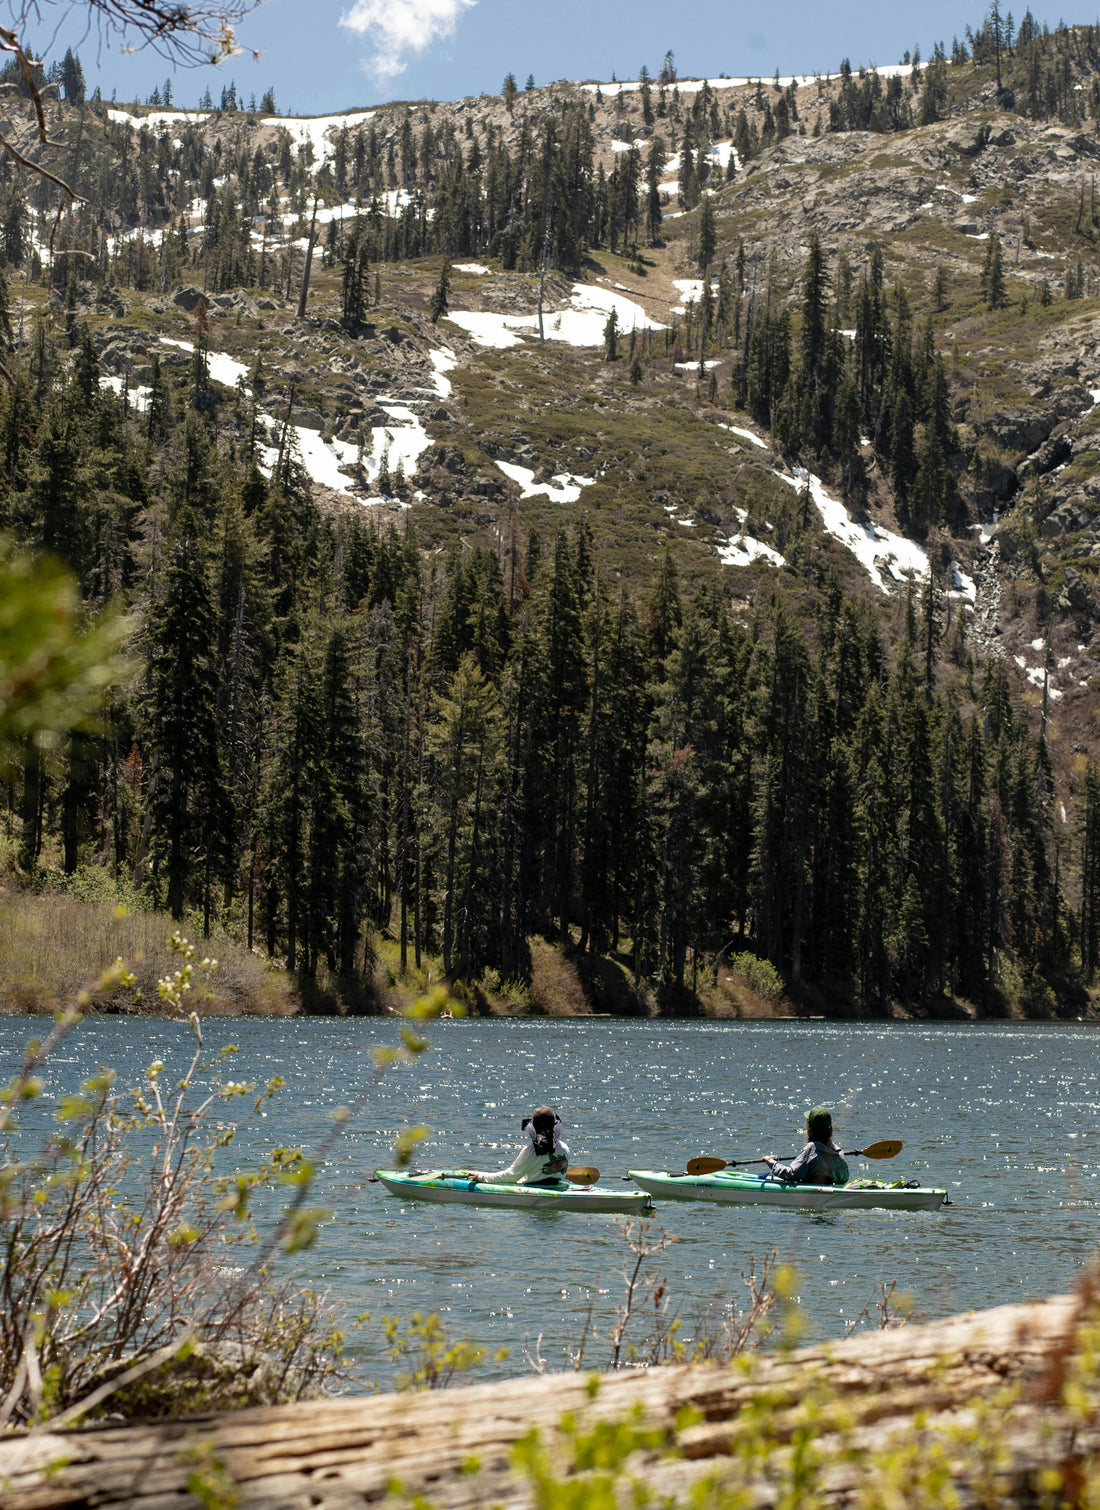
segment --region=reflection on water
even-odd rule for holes
[[[660,1206],[657,1219],[678,1241],[662,1255],[670,1286],[689,1318],[716,1295],[740,1294],[740,1272],[771,1249],[802,1274],[801,1297],[817,1336],[838,1335],[890,1279],[917,1295],[919,1314],[930,1317],[1064,1290],[1096,1251],[1097,1141],[1100,1113],[1095,1030],[1085,1025],[976,1025],[620,1022],[609,1020],[471,1020],[430,1025],[431,1052],[387,1074],[335,1148],[315,1199],[336,1212],[316,1247],[300,1259],[305,1277],[354,1315],[439,1311],[451,1332],[512,1352],[493,1372],[522,1372],[538,1336],[550,1367],[566,1366],[596,1292],[600,1331],[607,1332],[625,1253],[620,1218],[404,1204],[367,1180],[402,1126],[422,1121],[436,1130],[421,1150],[421,1163],[486,1167],[507,1162],[518,1143],[520,1116],[545,1100],[559,1108],[574,1162],[597,1164],[609,1183],[631,1167],[680,1168],[694,1153],[736,1158],[796,1153],[806,1108],[831,1103],[840,1140],[857,1147],[888,1136],[904,1139],[905,1149],[891,1165],[860,1166],[946,1187],[954,1204],[939,1213],[844,1212],[821,1214],[682,1204]],[[352,1101],[372,1071],[371,1046],[397,1041],[392,1020],[213,1021],[206,1026],[207,1046],[240,1045],[232,1075],[259,1083],[281,1073],[289,1088],[231,1149],[242,1168],[277,1145],[316,1149],[330,1127],[331,1110]],[[48,1067],[48,1084],[68,1088],[100,1065],[112,1065],[127,1084],[155,1057],[179,1074],[192,1044],[182,1026],[157,1020],[91,1019],[65,1042]],[[0,1019],[0,1055],[11,1066],[42,1021]],[[375,1376],[385,1380],[389,1366],[369,1325],[361,1345]],[[603,1350],[590,1344],[588,1361],[601,1362]]]

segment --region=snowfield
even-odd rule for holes
[[[207,356],[208,373],[211,379],[228,387],[234,387],[239,381],[243,383],[247,378],[250,368],[244,364],[232,358],[228,354],[208,351]],[[195,348],[192,342],[170,338],[161,336],[160,344],[179,349],[190,355],[194,352]]]
[[[860,562],[881,592],[888,595],[891,590],[883,578],[879,567],[884,567],[895,581],[901,583],[912,577],[922,577],[928,573],[928,554],[916,543],[873,524],[864,525],[854,522],[843,504],[830,496],[819,478],[802,468],[795,467],[792,475],[776,470],[774,475],[793,488],[800,489],[807,486],[827,532],[842,542]]]
[[[332,155],[332,145],[328,135],[342,129],[354,129],[363,124],[375,113],[371,110],[360,110],[343,114],[310,118],[267,116],[261,118],[261,125],[286,129],[299,150],[307,143],[312,147],[314,155],[313,171],[317,171]]]
[[[610,290],[578,283],[573,286],[570,307],[554,312],[544,311],[543,325],[546,339],[562,341],[575,347],[595,347],[603,344],[605,326],[612,308],[617,312],[619,333],[628,336],[631,330],[664,330],[665,326],[651,318],[642,307],[632,300]],[[513,315],[471,311],[454,311],[445,318],[466,331],[477,344],[487,348],[504,349],[525,343],[520,333],[538,338],[538,315]]]
[[[544,493],[552,502],[573,503],[578,501],[584,487],[593,485],[597,479],[570,474],[558,474],[548,483],[534,483],[535,471],[518,464],[497,461],[496,465],[504,474],[519,485],[524,499]]]
[[[441,398],[451,397],[453,386],[446,374],[457,366],[457,357],[449,347],[429,350],[428,355],[434,370],[434,389]]]
[[[126,124],[136,131],[146,127],[153,131],[175,125],[205,121],[211,112],[203,111],[191,111],[168,109],[151,111],[139,117],[123,110],[111,107],[107,113],[109,122],[116,124]]]
[[[775,82],[774,75],[759,74],[751,76],[720,77],[703,80],[676,79],[667,86],[668,90],[677,89],[681,95],[698,93],[706,84],[712,91],[745,87],[759,83],[769,85]],[[621,93],[636,92],[641,88],[640,81],[616,81],[609,83],[585,83],[580,86],[587,92],[613,98]],[[853,74],[857,74],[861,66],[868,72],[874,70],[880,78],[907,77],[912,73],[912,65],[899,63],[880,67],[872,64],[853,65]],[[801,88],[813,83],[817,77],[834,78],[835,74],[818,75],[798,75],[780,76],[778,81],[780,88],[794,87]],[[650,88],[657,93],[661,86],[651,79]]]

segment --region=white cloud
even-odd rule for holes
[[[380,83],[385,83],[405,71],[408,55],[422,52],[435,41],[452,36],[460,13],[475,4],[477,0],[357,0],[341,18],[340,24],[356,34],[369,37],[376,50],[369,67]]]

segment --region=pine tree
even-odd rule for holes
[[[606,362],[615,362],[618,357],[619,330],[617,309],[612,307],[604,327],[605,358]]]
[[[503,737],[499,700],[494,688],[484,680],[470,653],[461,659],[448,693],[437,700],[428,740],[438,775],[436,789],[440,812],[442,886],[443,894],[441,941],[444,973],[449,979],[457,965],[465,965],[479,921],[472,917],[470,907],[477,882],[487,811],[494,805]]]
[[[1000,239],[996,233],[992,233],[990,238],[981,276],[981,287],[983,296],[992,311],[1007,305],[1007,292]]]
[[[448,298],[450,290],[450,264],[448,260],[444,260],[439,279],[432,296],[429,311],[431,322],[436,324],[440,318],[448,313]]]
[[[154,819],[154,856],[166,877],[166,904],[173,917],[181,920],[185,904],[196,897],[199,881],[207,901],[212,881],[224,873],[223,861],[233,825],[215,719],[218,678],[214,639],[215,613],[209,583],[208,567],[195,516],[184,506],[177,515],[168,547],[165,596],[155,634],[149,677],[148,721],[151,779],[148,800]]]
[[[705,280],[717,249],[717,235],[715,215],[711,196],[708,194],[704,196],[701,213],[696,255],[698,264]]]

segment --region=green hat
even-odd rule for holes
[[[816,1106],[807,1113],[807,1126],[811,1131],[816,1127],[831,1133],[832,1119],[830,1108],[823,1106]]]

